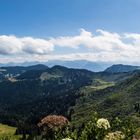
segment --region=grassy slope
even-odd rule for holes
[[[72,120],[73,124],[77,126],[78,125],[91,119],[91,117],[94,111],[96,110],[97,106],[95,102],[93,102],[92,98],[89,97],[93,94],[94,94],[94,92],[105,89],[105,88],[114,86],[116,84],[112,82],[107,82],[100,79],[94,79],[92,85],[83,87],[84,88],[81,88],[80,92],[82,96],[77,100],[76,105],[72,108],[74,109],[74,113],[72,117]]]
[[[0,139],[4,138],[2,137],[7,137],[11,140],[17,140],[21,137],[16,135],[15,134],[16,129],[17,128],[13,127],[6,125],[0,124]]]

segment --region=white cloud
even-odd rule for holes
[[[72,37],[66,36],[64,37],[52,38],[51,41],[55,46],[66,47],[75,48],[79,48],[80,46],[84,46],[95,51],[108,51],[121,50],[125,49],[126,46],[127,45],[122,42],[121,37],[120,35],[116,33],[112,33],[105,31],[101,30],[97,30],[98,35],[95,35],[90,32],[87,31],[81,28],[80,35]]]
[[[22,48],[22,44],[23,45],[21,41],[14,36],[9,36],[3,35],[1,36],[0,37],[0,54],[15,54],[20,52]]]
[[[54,46],[51,42],[44,39],[35,39],[31,37],[25,37],[20,39],[23,44],[24,44],[22,48],[23,51],[27,53],[36,54],[46,54],[53,51],[54,50]]]
[[[49,39],[45,39],[29,37],[21,37],[1,35],[0,38],[0,55],[5,57],[0,57],[0,64],[2,62],[1,61],[6,62],[10,61],[14,61],[15,56],[18,59],[15,61],[37,61],[56,60],[56,59],[63,60],[77,60],[84,59],[94,61],[101,61],[124,62],[140,62],[140,34],[132,33],[122,33],[124,34],[114,33],[102,30],[101,29],[97,30],[95,34],[91,32],[81,29],[79,35],[71,36],[63,36],[55,37],[57,38],[52,37]],[[73,53],[69,53],[65,54],[66,53],[60,54],[62,53],[57,54],[57,50],[61,47],[65,47],[65,49],[69,48],[69,49],[73,50]],[[85,53],[80,53],[83,48],[84,46]]]
[[[40,39],[36,38],[28,37],[19,38],[15,36],[9,36],[4,35],[0,36],[0,54],[4,55],[7,54],[14,54],[12,55],[19,54],[45,54],[49,53],[53,51],[54,47],[52,43],[44,39]]]
[[[89,32],[83,29],[80,30],[80,35],[71,37],[69,36],[60,37],[56,38],[51,38],[50,42],[52,42],[55,46],[66,47],[75,48],[77,49],[80,45],[84,45],[84,46],[88,47],[88,46],[90,42],[91,37],[92,39],[92,33]]]

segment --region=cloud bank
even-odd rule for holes
[[[13,35],[0,35],[0,63],[2,62],[19,61],[19,62],[24,61],[37,61],[58,60],[79,60],[84,59],[92,61],[100,61],[123,62],[127,62],[134,63],[132,62],[140,63],[140,34],[134,33],[122,33],[124,34],[114,33],[99,29],[94,33],[84,30],[86,29],[81,29],[79,35],[71,36],[66,36],[52,37],[48,39],[41,38],[25,37],[17,37]],[[65,52],[61,53],[63,54],[58,53],[58,55],[56,50],[59,50],[59,48],[63,48],[72,50],[73,53],[70,52],[65,54]],[[84,48],[84,52],[80,51]]]
[[[49,41],[43,39],[28,37],[19,38],[15,36],[9,36],[4,35],[0,36],[0,54],[3,55],[10,55],[23,54],[27,55],[25,54],[37,54],[41,55],[49,53],[52,51],[53,51],[54,45]]]

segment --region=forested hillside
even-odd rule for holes
[[[64,67],[58,66],[52,67],[54,68],[43,70],[34,70],[28,71],[24,73],[17,77],[12,78],[15,80],[8,79],[4,80],[0,83],[0,103],[1,107],[0,112],[0,119],[2,123],[6,123],[15,126],[20,125],[21,122],[25,123],[28,125],[32,124],[36,124],[39,120],[41,118],[49,114],[62,114],[66,116],[68,116],[68,109],[70,106],[74,106],[76,100],[79,96],[77,93],[79,89],[83,86],[90,85],[92,81],[92,75],[95,75],[92,72],[85,70],[68,69]]]
[[[131,118],[138,122],[139,122],[139,114],[138,116],[139,111],[140,97],[139,99],[140,91],[140,72],[136,72],[130,79],[130,77],[125,80],[118,82],[114,85],[110,87],[101,88],[97,88],[95,89],[90,86],[84,87],[86,88],[81,89],[81,92],[83,96],[78,99],[76,104],[74,107],[75,112],[73,115],[74,120],[73,118],[74,123],[79,124],[85,120],[85,121],[89,119],[93,112],[95,111],[99,112],[101,116],[106,116],[104,117],[111,118],[118,117],[122,118],[133,117]],[[140,126],[140,123],[138,123],[136,124]]]

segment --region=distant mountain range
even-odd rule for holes
[[[55,64],[60,64],[58,65],[57,66],[61,66],[69,68],[78,69],[85,69],[95,72],[101,71],[102,70],[103,72],[110,73],[114,73],[131,72],[137,70],[139,70],[140,68],[140,66],[125,65],[121,64],[113,65],[109,67],[106,66],[110,64],[105,64],[101,65],[101,63],[99,64],[93,62],[85,61],[60,61],[56,62],[50,61],[52,62],[47,62],[44,64],[39,64],[27,66],[26,65],[20,66],[4,66],[0,67],[0,78],[2,75],[6,75],[8,74],[12,76],[16,76],[30,70],[45,70],[52,67],[56,66]],[[107,67],[106,69],[104,68]]]
[[[51,67],[55,65],[59,65],[64,66],[70,68],[72,68],[85,69],[96,72],[103,71],[108,67],[112,65],[110,63],[100,62],[95,62],[83,60],[78,60],[76,61],[49,61],[45,63],[47,66]]]
[[[40,64],[43,64],[49,67],[54,67],[52,66],[59,65],[64,66],[70,68],[85,69],[96,72],[105,70],[108,67],[112,65],[111,63],[101,62],[95,62],[83,60],[69,61],[65,61],[53,60],[55,61],[40,62],[42,63],[38,62],[30,62],[18,63],[14,63],[0,64],[0,66],[4,66],[2,67],[9,66],[28,66]]]
[[[112,63],[106,62],[95,62],[84,60],[67,61],[51,60],[50,61],[44,62],[41,63],[36,61],[32,62],[16,63],[10,63],[4,64],[0,64],[0,67],[10,67],[8,66],[18,67],[16,66],[25,67],[35,65],[45,65],[49,67],[52,67],[56,65],[59,65],[70,68],[83,69],[85,69],[96,72],[104,71],[112,73],[121,72],[126,72],[135,70],[140,68],[140,66],[125,65],[121,64],[117,64],[113,65]]]

